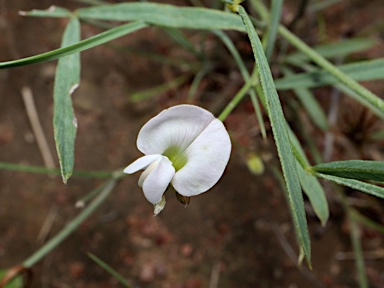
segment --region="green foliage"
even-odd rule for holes
[[[261,84],[265,98],[266,105],[274,136],[287,188],[288,197],[292,215],[295,223],[295,227],[305,256],[309,264],[311,263],[310,244],[309,236],[305,214],[304,205],[296,168],[296,164],[291,147],[286,123],[282,109],[274,84],[272,76],[262,45],[253,25],[243,7],[239,6],[239,13],[242,18],[252,45],[252,48],[257,65]]]
[[[233,30],[244,31],[244,28],[239,17],[233,14],[228,13],[212,9],[189,7],[179,7],[167,4],[151,3],[139,3],[124,3],[78,9],[75,14],[82,19],[92,19],[114,21],[144,21],[149,24],[170,27],[179,28],[196,29],[213,30],[217,29],[222,30]]]
[[[341,177],[346,178],[360,180],[368,180],[373,181],[384,182],[384,162],[380,161],[353,160],[352,160],[346,161],[339,161],[320,164],[312,167],[314,171],[319,173]]]
[[[321,69],[317,69],[310,72],[293,75],[278,79],[277,78],[275,82],[277,90],[283,90],[297,88],[310,88],[323,86],[335,84],[340,81],[337,79],[327,71]],[[374,59],[376,60],[362,61],[360,62],[342,65],[337,67],[339,70],[347,75],[352,79],[362,81],[375,80],[384,78],[384,59]]]
[[[53,121],[55,142],[60,164],[62,178],[64,183],[67,183],[68,178],[72,175],[74,164],[74,147],[77,128],[77,120],[74,114],[71,96],[74,91],[78,86],[80,82],[80,55],[77,53],[61,58],[58,62],[55,79],[54,90],[54,114]],[[62,43],[62,48],[73,44],[79,42],[80,38],[80,24],[78,19],[73,17],[68,24],[64,33]]]

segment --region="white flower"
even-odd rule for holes
[[[146,155],[138,159],[124,169],[124,173],[131,174],[140,170],[144,170],[139,179],[138,183],[148,201],[155,205],[155,214],[159,213],[165,204],[164,193],[170,183],[179,194],[186,197],[194,196],[205,192],[217,183],[221,177],[228,162],[231,149],[231,144],[229,136],[222,122],[214,117],[209,111],[194,105],[178,105],[165,110],[147,122],[140,130],[137,141],[137,148]]]

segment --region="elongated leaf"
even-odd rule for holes
[[[130,288],[128,287],[132,287],[124,278],[123,276],[119,274],[119,273],[106,263],[92,253],[87,253],[90,258],[106,271],[110,274],[117,280],[125,287]]]
[[[381,109],[376,106],[378,105],[373,105],[371,101],[369,101],[365,98],[359,95],[353,90],[349,88],[344,84],[339,83],[332,85],[336,88],[360,103],[365,106],[369,109],[380,118],[384,119],[384,110]],[[305,65],[305,69],[309,72],[317,71],[314,65],[311,65],[307,63]],[[305,88],[294,88],[297,89],[307,89]]]
[[[313,170],[320,173],[330,175],[346,178],[361,180],[368,180],[375,181],[384,182],[384,162],[380,161],[353,160],[352,160],[346,161],[339,161],[320,164],[312,167]]]
[[[309,88],[323,86],[327,85],[331,85],[339,82],[340,81],[333,76],[327,71],[323,70],[317,70],[310,72],[306,73],[302,73],[277,79],[275,81],[276,88],[279,90],[284,90],[298,88]],[[364,61],[355,63],[343,65],[336,67],[341,71],[350,77],[355,80],[362,81],[384,79],[384,59],[376,59],[374,60]]]
[[[283,0],[272,0],[271,5],[271,13],[269,19],[269,21],[268,30],[265,38],[263,38],[263,43],[265,47],[265,53],[268,60],[270,60],[274,46],[278,30],[278,26],[279,26],[282,8]]]
[[[349,217],[349,223],[351,231],[350,235],[353,249],[355,257],[355,265],[357,272],[359,283],[359,287],[362,288],[369,288],[368,280],[367,277],[366,273],[364,257],[362,247],[361,238],[361,234],[360,229],[357,224],[353,217]]]
[[[339,82],[343,84],[356,93],[356,96],[376,107],[379,110],[384,111],[384,102],[383,100],[350,77],[333,65],[327,60],[321,56],[310,47],[289,31],[289,30],[282,26],[279,26],[279,33],[288,41],[294,46],[301,51],[307,55],[310,59],[321,67],[330,74],[337,78]]]
[[[58,62],[55,79],[54,90],[54,116],[53,121],[55,142],[60,164],[61,174],[65,184],[72,174],[74,163],[74,147],[77,128],[77,121],[74,115],[72,104],[71,95],[78,86],[80,81],[80,55],[78,53],[61,58]],[[62,41],[62,48],[71,45],[80,41],[80,24],[78,19],[73,17],[68,24],[64,33]]]
[[[232,41],[224,32],[220,31],[213,31],[214,34],[220,38],[220,39],[225,45],[230,52],[236,63],[244,80],[244,82],[248,82],[251,77],[246,67],[246,66],[239,53]],[[266,138],[266,132],[261,110],[254,87],[249,90],[250,97],[255,111],[256,117],[260,127],[261,134],[264,139]]]
[[[384,119],[384,109],[380,109],[378,106],[373,104],[365,98],[364,98],[359,95],[353,90],[351,89],[347,86],[343,84],[337,84],[333,86],[335,87],[350,97],[363,105],[373,112],[374,114],[382,119]]]
[[[299,50],[305,54],[314,62],[336,78],[349,89],[355,93],[356,93],[356,97],[360,98],[362,103],[364,101],[370,103],[370,105],[375,106],[377,110],[384,112],[384,100],[383,100],[337,68],[331,63],[326,59],[320,55],[295,35],[286,28],[280,24],[279,29],[279,34],[287,40],[291,44]],[[257,9],[260,14],[264,20],[268,18],[268,12],[267,10],[261,1],[252,1],[252,3]]]
[[[317,178],[311,175],[303,169],[309,167],[309,162],[299,141],[293,132],[289,127],[289,135],[292,147],[292,149],[297,160],[297,169],[300,181],[301,186],[306,195],[307,195],[316,215],[320,220],[322,225],[325,225],[329,217],[329,211],[328,204],[325,193],[322,187]]]
[[[0,69],[2,69],[32,64],[54,60],[74,53],[83,51],[105,43],[128,34],[136,31],[143,28],[147,27],[146,23],[138,22],[134,22],[132,23],[126,24],[109,30],[79,42],[78,43],[37,55],[12,61],[0,62]]]
[[[328,123],[327,118],[323,110],[311,91],[305,88],[294,88],[293,90],[299,100],[305,109],[311,119],[318,127],[324,131],[328,130]],[[293,75],[293,73],[290,69],[286,68],[282,68],[283,74],[289,77]]]
[[[384,199],[384,188],[357,180],[344,178],[339,177],[320,173],[316,173],[316,177],[317,176],[324,179],[329,180],[338,184],[349,187],[362,192]]]
[[[43,17],[53,17],[66,18],[71,16],[71,11],[70,11],[67,9],[55,6],[51,6],[47,9],[46,10],[42,10],[34,9],[30,11],[20,11],[19,14],[23,16]]]
[[[295,160],[291,149],[287,126],[279,99],[274,84],[271,72],[259,38],[247,14],[242,6],[239,6],[239,13],[243,21],[251,43],[255,59],[258,67],[260,80],[265,97],[268,112],[276,145],[280,160],[287,188],[289,202],[298,237],[305,256],[309,265],[311,261],[310,242],[304,207],[304,203],[298,177]]]
[[[307,195],[316,215],[320,220],[322,225],[325,226],[329,216],[329,210],[327,200],[323,189],[317,178],[308,174],[301,166],[300,164],[297,164],[297,169],[301,186],[306,195]]]
[[[76,13],[80,18],[87,19],[94,19],[116,21],[128,21],[139,20],[148,23],[163,26],[179,28],[214,30],[214,29],[223,30],[227,29],[232,30],[245,31],[240,18],[237,15],[217,10],[204,8],[192,7],[178,7],[173,5],[154,3],[137,3],[124,3],[77,9]]]
[[[60,169],[53,168],[48,168],[40,166],[25,165],[10,163],[0,162],[0,170],[16,171],[21,172],[35,173],[51,175],[61,175],[61,173]],[[73,176],[88,178],[110,178],[111,176],[111,172],[101,171],[92,171],[76,170],[78,171],[73,171]]]
[[[349,39],[327,44],[316,46],[312,48],[320,55],[326,58],[345,56],[350,54],[368,49],[372,47],[377,44],[377,41],[373,39],[363,38],[352,38],[354,39]],[[284,58],[282,60],[287,62],[301,60],[309,60],[309,56],[300,51],[289,54]]]

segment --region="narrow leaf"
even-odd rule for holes
[[[304,207],[304,203],[298,177],[295,160],[291,149],[287,126],[279,99],[274,84],[271,72],[259,38],[247,14],[242,6],[239,6],[239,13],[243,21],[251,43],[255,59],[258,67],[260,80],[265,97],[268,112],[276,145],[280,160],[287,188],[288,197],[290,206],[298,237],[308,263],[311,264],[310,247],[310,242]]]
[[[54,60],[74,53],[83,51],[105,43],[128,34],[136,31],[143,28],[147,27],[146,23],[138,22],[134,22],[132,23],[126,24],[109,30],[69,46],[53,50],[48,52],[33,56],[15,60],[12,61],[0,62],[0,69],[2,69],[32,64]]]
[[[363,38],[354,38],[350,39],[344,40],[337,42],[319,45],[312,48],[320,55],[326,58],[346,56],[352,53],[363,51],[372,47],[377,44],[377,41],[373,39]],[[300,51],[289,54],[281,60],[288,62],[293,61],[299,61],[297,60],[304,61],[309,60],[309,56]]]
[[[305,194],[307,195],[316,215],[320,220],[322,225],[325,225],[329,217],[329,212],[328,203],[326,197],[325,192],[323,188],[320,184],[317,178],[311,175],[307,171],[303,170],[309,166],[309,162],[299,141],[296,136],[287,124],[287,127],[289,127],[289,135],[293,151],[297,161],[297,169],[300,181],[301,186]]]
[[[220,31],[213,31],[214,34],[219,37],[219,38],[224,44],[230,52],[236,63],[244,80],[244,82],[248,82],[252,76],[250,76],[245,64],[240,55],[238,51],[232,41],[224,32]],[[262,114],[261,110],[254,87],[251,87],[249,92],[251,99],[260,128],[261,134],[264,139],[266,138],[266,131]]]
[[[315,51],[296,36],[283,26],[279,26],[279,33],[288,41],[294,46],[298,49],[304,53],[314,62],[321,67],[330,74],[337,78],[339,82],[343,84],[356,93],[356,96],[360,98],[374,106],[379,110],[384,111],[384,100],[383,100],[350,77],[343,72],[332,64],[327,60],[321,56]]]
[[[90,7],[76,10],[76,14],[83,19],[94,19],[116,21],[126,21],[139,20],[148,23],[162,26],[180,28],[212,30],[216,29],[221,30],[227,29],[232,30],[245,31],[240,18],[237,15],[217,10],[197,7],[180,7],[168,4],[150,3],[137,3],[133,2]]]
[[[384,182],[384,162],[380,161],[354,160],[350,160],[346,161],[338,161],[320,164],[312,167],[314,171],[324,174],[353,179],[360,180],[368,180],[375,181]]]
[[[72,104],[71,95],[78,86],[80,79],[80,55],[78,53],[61,58],[58,62],[55,79],[54,90],[54,115],[53,119],[55,143],[59,159],[62,178],[64,183],[67,183],[68,178],[72,175],[74,164],[74,148],[77,125],[77,121],[74,115]],[[72,17],[65,30],[62,41],[62,48],[71,45],[80,41],[80,24],[78,18]]]
[[[317,70],[305,73],[298,74],[277,79],[275,81],[276,88],[279,90],[284,90],[298,88],[309,88],[322,86],[335,84],[340,81],[333,76],[328,71],[317,69]],[[374,59],[376,60],[363,61],[355,63],[342,65],[336,67],[341,71],[350,77],[355,80],[362,81],[384,79],[384,59]]]
[[[329,216],[329,210],[327,200],[323,189],[317,178],[313,176],[308,174],[301,166],[301,165],[297,163],[297,170],[299,175],[300,183],[312,206],[316,215],[320,220],[322,225],[325,226]]]
[[[132,286],[125,280],[123,276],[122,276],[115,270],[106,263],[92,253],[88,253],[88,257],[89,257],[101,267],[110,274],[123,285],[123,286],[128,288]]]
[[[335,176],[320,173],[316,173],[316,177],[317,176],[324,179],[329,180],[341,185],[346,186],[365,193],[368,194],[384,199],[384,188],[371,184],[363,182],[358,180],[352,179],[343,178]]]
[[[266,36],[263,40],[263,43],[265,40],[265,53],[268,60],[270,60],[275,43],[276,38],[280,21],[281,14],[282,8],[283,0],[272,0],[271,5],[271,12],[269,20],[268,30]]]
[[[21,172],[35,173],[51,175],[61,175],[61,173],[60,169],[52,168],[48,168],[40,166],[25,165],[12,163],[0,162],[0,170],[16,171]],[[111,172],[103,171],[90,171],[78,170],[74,170],[73,172],[73,176],[88,178],[110,178],[111,176]]]
[[[328,123],[327,118],[323,110],[313,94],[312,95],[311,91],[305,88],[294,88],[293,90],[299,100],[305,109],[311,119],[315,125],[324,131],[328,130]],[[282,68],[283,74],[289,77],[293,75],[293,73],[290,69],[286,68]]]
[[[19,11],[19,15],[25,16],[42,17],[51,17],[66,18],[71,16],[71,12],[67,9],[51,5],[48,9],[44,10],[32,9],[34,10],[28,11]]]

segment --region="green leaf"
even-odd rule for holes
[[[309,174],[303,169],[299,163],[297,163],[297,169],[299,176],[300,183],[306,195],[307,195],[316,215],[320,220],[322,225],[325,226],[329,216],[329,210],[327,200],[325,196],[325,193],[322,187],[317,178]]]
[[[328,123],[327,118],[323,110],[311,91],[305,88],[294,88],[293,90],[299,100],[305,109],[309,116],[313,122],[317,126],[324,131],[328,130]],[[283,74],[289,77],[294,75],[290,69],[282,67]]]
[[[267,109],[271,124],[273,133],[283,172],[287,188],[288,198],[297,234],[308,263],[310,265],[311,261],[310,242],[305,213],[303,197],[299,183],[298,175],[296,167],[296,160],[291,149],[288,131],[281,105],[273,81],[272,75],[259,38],[247,14],[242,6],[239,6],[239,13],[243,21],[251,43],[255,59],[258,67],[260,80],[265,97]]]
[[[25,165],[17,164],[12,163],[0,162],[0,170],[16,171],[21,172],[35,173],[51,175],[60,175],[61,173],[60,169],[52,168],[48,168],[40,166]],[[110,178],[111,176],[111,172],[101,171],[94,171],[74,170],[73,172],[73,176],[88,178]]]
[[[116,21],[127,21],[140,20],[145,22],[151,24],[169,27],[194,29],[215,30],[213,29],[224,30],[226,29],[231,30],[245,31],[240,18],[237,15],[217,10],[204,8],[192,7],[178,7],[173,5],[154,3],[137,3],[124,3],[77,9],[76,14],[83,19],[92,19]]]
[[[275,81],[276,88],[279,90],[284,90],[298,88],[310,88],[335,84],[340,81],[333,76],[327,71],[318,69],[317,70],[305,73],[302,73],[277,79]],[[336,67],[341,71],[350,77],[355,80],[362,81],[384,79],[384,59],[374,59],[376,60],[363,61],[355,63],[342,65]]]
[[[339,82],[345,85],[355,93],[358,98],[362,99],[362,101],[370,103],[370,105],[375,106],[379,110],[384,111],[384,101],[376,95],[354,80],[332,64],[327,60],[321,56],[315,51],[296,36],[283,26],[279,26],[279,33],[288,41],[294,46],[298,49],[304,53],[314,62],[321,67],[330,74],[337,78]]]
[[[314,50],[320,55],[326,58],[339,57],[349,55],[349,54],[365,50],[370,48],[377,44],[377,41],[373,39],[361,38],[355,38],[339,41],[334,43],[330,43],[313,47]],[[296,61],[300,60],[301,61],[305,61],[309,60],[309,57],[301,51],[297,51],[288,55],[282,59],[285,62]]]
[[[303,190],[307,196],[313,208],[315,213],[320,220],[322,225],[325,225],[329,217],[329,210],[327,200],[323,188],[320,184],[317,178],[311,175],[303,169],[309,167],[309,162],[298,139],[291,129],[289,127],[289,135],[292,147],[292,149],[297,160],[297,169],[301,186]]]
[[[128,34],[136,31],[143,28],[147,27],[146,23],[138,22],[134,22],[132,23],[126,24],[106,31],[72,45],[65,47],[53,50],[48,52],[33,56],[15,60],[12,61],[0,62],[0,69],[2,69],[32,64],[54,60],[74,53],[83,51],[105,43]]]
[[[320,173],[316,173],[316,176],[327,180],[332,181],[338,184],[352,188],[363,192],[367,194],[375,196],[384,199],[384,188],[371,184],[360,181],[359,180],[343,178],[336,176],[329,175]]]
[[[265,41],[265,53],[268,60],[270,60],[275,43],[276,38],[280,21],[281,14],[282,8],[283,0],[272,0],[271,5],[271,13],[269,19],[269,23],[267,32],[265,38],[263,38],[263,45]]]
[[[62,178],[64,183],[67,183],[68,178],[72,175],[74,164],[74,147],[77,128],[77,120],[74,115],[72,104],[71,95],[78,86],[80,81],[80,55],[78,53],[61,58],[58,62],[55,79],[54,88],[54,115],[53,119],[55,143],[59,159]],[[72,17],[65,30],[62,41],[62,48],[71,45],[80,41],[80,24],[78,18]]]
[[[354,160],[350,160],[346,161],[339,161],[320,164],[312,167],[314,171],[319,173],[341,177],[346,178],[361,180],[366,180],[384,182],[384,162],[380,161]]]
[[[67,9],[51,5],[48,9],[44,10],[32,9],[34,10],[28,11],[21,11],[20,10],[19,15],[25,16],[42,17],[51,17],[66,18],[71,16],[71,12]]]
[[[24,287],[23,283],[23,279],[22,276],[18,276],[12,280],[6,285],[5,284],[4,288],[20,288]],[[8,271],[9,270],[0,270],[0,281],[5,276]]]
[[[232,41],[224,32],[220,31],[213,31],[214,34],[219,37],[219,38],[224,44],[230,52],[236,63],[244,80],[244,82],[248,82],[252,76],[250,76],[245,64],[240,55],[240,54]],[[254,87],[251,87],[249,90],[250,97],[255,111],[256,117],[260,127],[261,134],[264,139],[266,138],[266,133],[265,126],[262,114],[260,107]],[[236,105],[239,103],[237,101]]]

